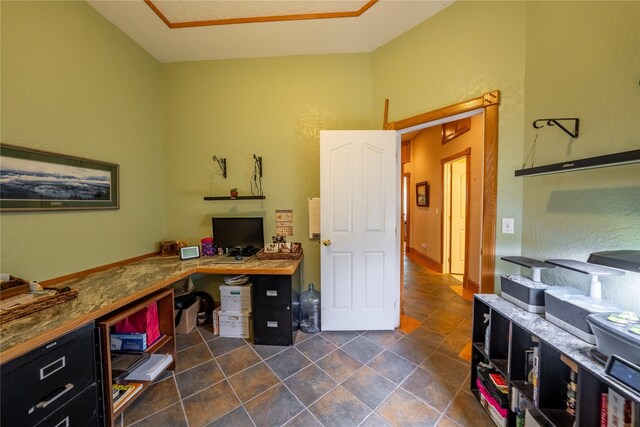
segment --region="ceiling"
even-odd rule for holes
[[[147,0],[86,0],[89,4],[162,63],[238,58],[335,53],[370,52],[412,28],[451,4],[453,0],[326,0]]]

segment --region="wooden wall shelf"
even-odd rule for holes
[[[235,197],[225,196],[210,196],[204,197],[205,202],[206,201],[227,200],[262,200],[266,199],[266,196],[262,195],[264,196],[239,196]]]

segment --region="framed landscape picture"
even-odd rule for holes
[[[429,185],[427,181],[416,183],[416,200],[417,206],[422,206],[429,207]]]
[[[56,210],[110,209],[119,209],[119,166],[114,164],[4,144],[0,144],[0,211],[33,211]]]

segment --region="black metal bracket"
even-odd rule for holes
[[[253,158],[257,167],[259,177],[262,178],[263,174],[262,169],[262,158],[261,156],[257,156],[254,154],[253,153]]]
[[[579,124],[580,120],[577,118],[551,118],[549,119],[538,119],[533,122],[533,126],[535,129],[539,129],[545,126],[545,124],[539,125],[538,126],[538,122],[546,122],[546,125],[551,126],[557,126],[562,129],[562,130],[573,138],[577,138],[579,134]],[[573,133],[569,130],[558,121],[574,121],[574,128]]]
[[[223,178],[227,178],[227,171],[226,158],[216,158],[218,157],[214,155],[212,159],[217,162],[222,172]]]

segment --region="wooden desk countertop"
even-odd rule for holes
[[[47,342],[54,339],[169,285],[194,273],[230,275],[235,274],[281,275],[293,275],[303,260],[258,260],[254,257],[243,264],[216,264],[211,262],[212,258],[205,257],[192,260],[182,261],[176,256],[165,257],[157,256],[133,263],[91,274],[85,277],[67,281],[54,286],[59,288],[67,286],[78,290],[78,297],[74,299],[0,325],[0,365],[30,351]]]

